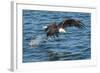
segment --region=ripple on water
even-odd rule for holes
[[[31,62],[54,61],[60,61],[75,60],[90,59],[91,57],[91,46],[90,42],[91,36],[91,29],[90,31],[91,23],[91,15],[88,13],[71,12],[58,12],[46,11],[30,10],[23,10],[23,61],[24,63]],[[59,37],[58,38],[54,38],[48,39],[46,37],[46,33],[45,33],[43,28],[42,27],[50,24],[55,21],[58,23],[65,19],[70,19],[68,18],[79,19],[85,24],[86,28],[80,29],[78,29],[74,27],[66,28],[66,33],[59,33]],[[33,40],[33,44],[37,44],[34,46],[30,47],[29,43],[30,43],[31,40]]]

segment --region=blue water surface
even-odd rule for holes
[[[49,11],[30,10],[23,10],[23,58],[22,56],[24,64],[25,63],[30,62],[34,62],[57,61],[77,60],[82,60],[91,59],[91,27],[91,14],[89,13],[75,12],[71,12]],[[43,26],[45,26],[51,24],[51,23],[57,21],[55,22],[59,23],[65,19],[70,19],[70,18],[74,19],[78,19],[82,21],[84,23],[85,27],[86,28],[80,29],[73,27],[66,28],[66,33],[60,33],[58,38],[52,38],[46,39],[46,32],[44,32]],[[33,46],[30,46],[30,42],[33,41]]]

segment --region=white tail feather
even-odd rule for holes
[[[66,33],[66,31],[62,28],[60,28],[59,31],[60,32]]]

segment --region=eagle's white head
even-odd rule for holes
[[[44,26],[41,28],[45,29],[49,26]]]

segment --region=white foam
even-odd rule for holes
[[[40,45],[41,41],[42,43],[42,39],[43,37],[42,36],[38,36],[34,39],[33,39],[29,42],[29,46],[32,48],[33,47],[38,47],[36,46]]]

